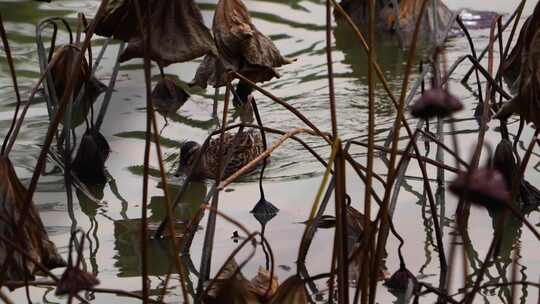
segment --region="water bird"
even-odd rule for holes
[[[208,142],[207,148],[202,152],[201,145],[194,141],[185,142],[181,147],[180,152],[180,164],[175,176],[178,176],[190,168],[193,173],[193,177],[196,179],[215,178],[219,165],[220,138],[216,137]],[[223,144],[223,155],[226,156],[231,149],[234,149],[229,162],[224,170],[223,176],[228,177],[264,152],[261,135],[254,129],[250,129],[239,134],[237,139],[235,140],[236,135],[229,132],[224,133]],[[199,153],[201,158],[197,166],[193,167]]]

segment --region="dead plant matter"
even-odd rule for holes
[[[0,235],[18,244],[36,261],[50,269],[65,266],[65,262],[58,253],[54,244],[50,241],[46,230],[40,218],[37,210],[33,204],[30,205],[29,215],[23,227],[17,227],[16,223],[21,215],[22,211],[28,192],[18,178],[11,162],[6,156],[0,156],[0,202],[2,210],[0,225]],[[3,278],[9,280],[24,280],[26,275],[32,277],[37,270],[36,266],[29,260],[23,261],[24,257],[19,253],[15,252],[11,260],[7,265]],[[4,242],[0,242],[0,264],[6,263],[6,254],[14,250]]]
[[[204,24],[199,8],[193,0],[172,0],[168,1],[154,0],[144,1],[138,0],[142,11],[151,10],[149,20],[143,19],[143,25],[149,27],[150,35],[150,58],[163,67],[173,63],[188,61],[209,54],[216,53],[215,46],[209,30]],[[121,56],[119,61],[123,62],[131,59],[144,57],[144,47],[133,3],[128,0],[116,0],[109,3],[105,16],[98,26],[96,33],[104,36],[117,38],[128,42],[128,46]]]

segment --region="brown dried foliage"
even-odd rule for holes
[[[193,0],[172,0],[168,1],[154,0],[141,3],[142,9],[151,10],[150,19],[144,21],[145,26],[149,26],[150,36],[150,59],[156,62],[161,66],[166,66],[173,63],[188,61],[209,54],[216,53],[215,46],[209,30],[204,24],[200,10]],[[125,24],[120,23],[116,31],[130,42],[121,56],[119,61],[123,62],[131,59],[144,57],[144,45],[137,26],[133,26],[135,14],[131,13],[131,8],[124,4],[117,10],[123,10],[126,20]],[[134,32],[129,35],[121,33],[130,31]],[[125,30],[123,26],[131,26]]]
[[[28,193],[18,178],[11,162],[7,157],[0,156],[0,205],[2,210],[0,224],[0,234],[4,237],[20,245],[32,258],[50,269],[58,267],[65,266],[65,262],[58,253],[56,247],[49,239],[47,233],[43,224],[34,205],[30,205],[29,215],[23,227],[16,227],[16,223],[22,212],[22,208]],[[4,279],[11,280],[23,280],[26,274],[32,276],[36,272],[37,268],[30,260],[26,260],[26,266],[23,260],[23,256],[15,252],[3,275]],[[0,264],[4,264],[7,253],[14,250],[1,241],[0,244]]]

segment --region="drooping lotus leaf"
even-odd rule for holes
[[[112,37],[126,42],[139,35],[139,30],[137,17],[135,8],[133,4],[132,0],[109,0],[104,15],[96,25],[95,34],[106,37]],[[141,11],[145,10],[146,8],[147,1],[138,1],[141,7]]]
[[[51,70],[51,73],[53,78],[56,95],[59,101],[61,100],[65,92],[68,81],[74,81],[73,90],[73,94],[75,97],[81,89],[84,83],[89,79],[90,73],[89,66],[85,57],[83,59],[79,67],[74,75],[71,74],[70,65],[80,54],[80,49],[73,45],[66,45],[55,50],[52,61],[57,60],[57,62]]]
[[[82,137],[75,159],[73,161],[72,167],[74,171],[81,180],[88,183],[102,184],[106,182],[105,163],[108,157],[110,150],[109,145],[103,135],[94,129],[88,129]]]
[[[250,282],[249,290],[253,293],[259,296],[262,301],[266,301],[270,299],[276,292],[279,286],[278,279],[274,272],[273,277],[270,271],[263,267],[259,267],[257,274]]]
[[[216,54],[215,45],[209,30],[204,24],[200,10],[193,0],[171,0],[167,1],[159,0],[150,0],[147,4],[146,10],[150,10],[150,20],[145,20],[145,26],[150,26],[150,58],[161,66],[166,66],[173,63],[188,61],[209,54]],[[135,58],[144,58],[144,45],[137,27],[130,27],[135,33],[130,35],[122,34],[130,39],[127,47],[120,57],[120,61],[122,62]],[[129,21],[126,26],[131,25],[133,17],[129,7],[124,4],[117,9],[124,11],[125,19]]]
[[[217,5],[215,12],[212,29],[217,48],[222,62],[226,70],[236,71],[255,82],[263,82],[279,76],[278,72],[274,69],[283,65],[291,63],[292,61],[282,56],[277,48],[271,40],[260,32],[251,22],[251,18],[247,9],[241,0],[220,0]]]
[[[238,269],[238,265],[233,259],[225,265],[224,271],[218,277],[214,279],[212,287],[207,292],[204,303],[209,304],[219,304],[223,303],[240,304],[257,304],[261,303],[256,294],[252,292],[251,282],[246,279]]]
[[[81,100],[77,103],[73,104],[72,113],[72,126],[78,126],[83,122],[89,111],[92,104],[96,101],[100,94],[104,92],[107,87],[92,75],[87,61],[84,57],[75,75],[71,75],[70,64],[80,53],[80,49],[72,45],[66,45],[57,49],[54,53],[52,60],[58,60],[51,70],[51,74],[54,82],[54,89],[59,103],[63,97],[68,81],[74,81],[72,96],[72,100],[75,100],[84,86],[84,94]]]
[[[504,66],[506,67],[519,62],[519,74],[518,78],[514,80],[513,87],[518,89],[515,97],[503,106],[495,116],[497,118],[505,119],[514,113],[518,114],[527,122],[531,122],[538,128],[540,125],[540,29],[540,3],[538,3],[531,18],[523,27],[517,44],[507,62]],[[505,71],[511,81],[512,74],[516,71],[508,67]]]
[[[203,59],[196,71],[194,78],[189,84],[191,86],[197,86],[204,89],[209,85],[216,87],[221,87],[226,85],[225,74],[225,68],[221,60],[216,56],[211,54],[207,54]]]
[[[176,113],[179,108],[187,101],[190,95],[181,88],[173,79],[169,78],[163,78],[156,84],[152,92],[152,98],[154,105],[158,112],[166,117],[169,115]]]
[[[298,275],[294,275],[289,278],[282,283],[277,290],[276,293],[269,303],[272,304],[292,303],[299,304],[308,304],[308,294],[303,281]]]
[[[2,209],[2,218],[0,221],[0,235],[22,246],[30,256],[45,266],[50,269],[67,265],[58,253],[54,244],[50,241],[45,228],[34,205],[30,204],[27,217],[23,227],[17,227],[17,223],[22,212],[28,192],[18,178],[11,162],[7,157],[0,156],[0,205]],[[26,272],[32,278],[37,269],[35,264],[27,260],[24,266],[23,257],[15,251],[12,259],[2,277],[7,280],[23,280]],[[0,264],[3,264],[6,258],[6,254],[14,250],[5,243],[0,241]],[[23,239],[19,238],[22,233]]]

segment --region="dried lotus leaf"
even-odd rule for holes
[[[77,70],[75,75],[71,75],[71,63],[80,53],[80,49],[72,45],[65,45],[55,50],[52,60],[58,60],[51,70],[51,74],[54,85],[54,89],[58,102],[63,98],[68,81],[75,81],[72,93],[72,100],[77,100],[80,91],[84,89],[84,94],[81,100],[73,104],[72,113],[72,126],[77,126],[83,123],[92,105],[97,99],[101,93],[105,91],[107,87],[101,82],[91,75],[90,67],[85,57],[83,55],[82,62]]]
[[[194,78],[189,84],[191,86],[197,86],[204,89],[209,85],[216,87],[221,87],[226,85],[225,74],[225,68],[221,60],[216,56],[211,54],[207,54],[203,59],[196,71]]]
[[[90,71],[87,60],[83,57],[81,64],[74,75],[71,74],[71,64],[81,52],[78,47],[71,45],[68,45],[61,47],[54,52],[52,61],[57,60],[55,65],[51,68],[51,73],[54,83],[55,92],[58,99],[60,101],[64,94],[68,81],[74,81],[73,90],[73,96],[76,96],[81,89],[84,83],[89,80],[90,75]]]
[[[207,54],[216,53],[215,46],[209,30],[204,24],[200,10],[193,0],[172,0],[168,1],[154,0],[148,4],[151,11],[150,20],[144,24],[150,27],[150,59],[156,62],[161,66],[166,66],[173,63],[188,61]],[[120,61],[122,62],[135,58],[144,58],[144,46],[139,34],[137,36],[129,40],[128,46],[120,57]]]
[[[274,68],[293,62],[282,56],[277,48],[271,40],[265,36],[252,24],[250,14],[241,0],[220,0],[217,5],[213,22],[212,29],[217,48],[225,69],[238,72],[251,80],[255,82],[263,82],[280,76]]]
[[[177,112],[180,107],[187,101],[190,95],[181,88],[173,79],[169,78],[162,78],[155,86],[152,92],[152,98],[154,105],[158,112],[166,117],[173,114]]]
[[[534,123],[536,127],[540,127],[540,27],[540,3],[538,3],[533,14],[523,27],[517,44],[514,48],[509,60],[505,63],[504,67],[508,67],[504,71],[510,80],[512,80],[512,73],[515,73],[515,69],[509,69],[508,66],[517,62],[517,52],[520,58],[519,75],[512,85],[519,88],[516,96],[511,100],[503,105],[495,117],[501,119],[505,119],[514,113],[519,114],[525,121]]]
[[[257,275],[250,281],[251,285],[249,286],[249,290],[253,293],[257,295],[264,301],[270,299],[276,292],[279,286],[278,279],[275,274],[272,277],[269,270],[268,270],[263,267],[259,267]]]
[[[66,263],[58,253],[54,244],[50,241],[45,228],[33,203],[29,207],[28,216],[22,228],[16,229],[16,223],[21,215],[28,192],[19,180],[11,163],[7,157],[0,156],[0,203],[2,207],[2,220],[0,220],[0,234],[4,237],[13,241],[21,245],[31,257],[45,266],[50,269],[58,267],[64,267]],[[29,261],[23,262],[23,258],[19,253],[15,252],[4,273],[3,279],[16,281],[25,279],[25,273],[31,276],[36,272],[36,266]],[[0,264],[4,263],[7,253],[13,250],[4,242],[0,242]],[[21,232],[23,237],[19,239]],[[19,229],[23,229],[22,233]]]
[[[272,304],[282,304],[286,303],[305,304],[309,303],[308,300],[308,294],[303,281],[298,275],[294,275],[283,282],[279,287],[276,292],[276,293],[269,303]]]
[[[105,171],[105,163],[108,157],[110,150],[109,145],[103,135],[95,130],[91,129],[86,131],[82,138],[75,158],[72,165],[73,170],[82,181],[89,183],[101,184],[105,183],[107,179]]]
[[[251,287],[250,288],[251,283],[239,272],[238,265],[234,259],[226,264],[224,269],[218,277],[213,282],[212,286],[206,293],[206,297],[204,303],[209,304],[219,304],[223,303],[240,304],[257,304],[261,303],[258,298],[257,295],[250,291]]]
[[[139,30],[137,17],[135,8],[131,0],[109,0],[103,16],[96,25],[95,34],[106,37],[112,37],[126,42],[139,35]],[[141,11],[145,11],[147,1],[139,1],[139,5],[141,6]]]

